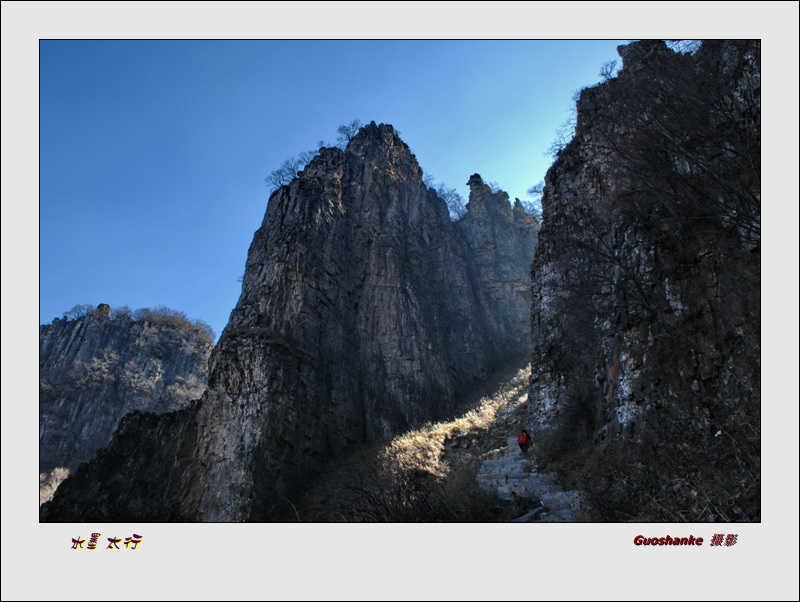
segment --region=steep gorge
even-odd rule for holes
[[[760,45],[759,41],[705,41],[696,53],[675,53],[660,41],[637,42],[618,48],[624,64],[618,75],[580,93],[574,138],[559,153],[545,180],[542,225],[473,175],[467,216],[451,223],[444,201],[424,185],[415,158],[389,125],[369,124],[344,149],[323,149],[291,183],[274,192],[250,249],[241,297],[210,359],[209,392],[185,409],[159,417],[140,413],[127,416],[110,446],[68,480],[42,512],[42,520],[119,520],[262,521],[288,517],[300,494],[329,460],[424,423],[452,416],[464,395],[532,343],[531,374],[523,424],[532,428],[542,470],[558,473],[565,489],[583,490],[602,521],[760,521]]]
[[[161,417],[129,415],[110,446],[63,485],[42,512],[43,520],[135,520],[257,521],[277,519],[325,462],[358,446],[452,414],[465,393],[508,360],[524,353],[529,329],[527,294],[530,284],[527,272],[536,242],[538,222],[517,203],[512,210],[505,193],[492,193],[477,175],[470,178],[471,195],[465,218],[453,224],[444,201],[424,185],[416,159],[390,126],[373,123],[363,128],[345,149],[323,149],[292,182],[271,195],[265,218],[250,247],[240,299],[209,361],[209,391],[188,409]],[[125,487],[109,487],[109,480],[128,483]]]

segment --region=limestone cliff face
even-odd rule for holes
[[[480,177],[472,177],[471,211],[459,226],[450,221],[445,202],[423,184],[418,162],[390,126],[371,123],[351,141],[345,151],[325,148],[291,183],[272,194],[262,226],[256,233],[248,255],[241,297],[211,357],[208,394],[180,420],[182,436],[192,438],[175,449],[141,452],[151,458],[150,475],[138,473],[130,478],[153,491],[168,472],[181,494],[176,498],[157,492],[158,504],[149,499],[152,520],[244,521],[277,519],[291,510],[290,504],[324,462],[356,446],[453,413],[463,393],[525,347],[528,307],[524,307],[525,271],[532,258],[537,223],[517,209],[512,211],[505,197],[486,197]],[[130,511],[137,501],[117,496],[111,505],[116,516]],[[73,500],[45,513],[46,519],[65,520],[67,505],[81,505]],[[84,479],[99,480],[100,464],[86,467]],[[112,443],[104,460],[111,465],[119,452]],[[130,428],[141,426],[143,418],[132,418]],[[155,508],[180,508],[163,513]]]
[[[213,343],[210,337],[189,323],[168,322],[155,316],[136,320],[124,315],[109,317],[109,305],[101,304],[93,311],[75,320],[54,320],[52,324],[40,326],[40,471],[47,472],[56,467],[77,468],[78,464],[92,458],[97,450],[107,445],[121,418],[129,412],[140,411],[163,413],[187,406],[191,400],[200,398],[206,389],[208,359]]]
[[[580,94],[576,134],[547,173],[540,237],[533,268],[531,420],[538,425],[537,437],[550,456],[571,471],[593,466],[581,485],[592,489],[612,520],[639,519],[680,520],[758,520],[760,466],[760,47],[757,41],[705,42],[696,55],[675,54],[658,40],[619,48],[624,64],[619,76]],[[659,504],[633,503],[632,499],[657,499]]]
[[[476,254],[469,236],[458,237],[443,201],[423,185],[417,161],[390,126],[373,124],[364,128],[343,153],[337,149],[324,150],[295,181],[272,196],[265,219],[251,246],[240,299],[212,357],[209,395],[201,411],[202,433],[198,458],[210,467],[197,491],[198,511],[206,520],[240,520],[269,517],[283,504],[280,496],[291,497],[323,461],[357,445],[451,414],[461,393],[487,376],[500,361],[523,348],[513,315],[526,315],[482,286],[491,276],[470,261]],[[507,219],[505,232],[494,232],[494,239],[515,235],[513,221]],[[526,263],[523,254],[518,270]]]
[[[489,319],[495,320],[493,328],[508,338],[516,338],[520,345],[529,346],[530,328],[529,312],[531,304],[529,265],[525,259],[534,255],[538,237],[539,221],[525,211],[517,198],[512,208],[507,194],[501,191],[493,193],[476,173],[469,180],[470,193],[466,215],[454,225],[468,243],[469,264],[477,289],[486,294],[494,310],[487,312]]]

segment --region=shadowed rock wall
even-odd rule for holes
[[[543,202],[543,218],[533,270],[531,418],[547,456],[583,478],[579,485],[593,492],[611,521],[638,516],[645,520],[758,520],[760,509],[760,47],[759,41],[706,41],[695,55],[673,53],[662,41],[643,41],[619,48],[624,64],[618,76],[580,93],[576,134],[547,173]]]
[[[356,446],[452,414],[463,394],[510,358],[526,349],[528,308],[520,301],[529,286],[526,273],[536,240],[536,221],[516,208],[512,212],[506,198],[485,197],[479,176],[471,178],[471,209],[461,224],[451,223],[445,202],[424,185],[416,159],[390,126],[371,123],[352,140],[345,151],[323,148],[295,180],[272,194],[263,223],[255,235],[248,256],[241,297],[211,357],[208,394],[180,420],[195,421],[195,427],[182,427],[183,437],[195,438],[167,451],[141,452],[152,459],[142,479],[155,482],[180,465],[180,498],[162,497],[152,520],[242,521],[276,519],[291,511],[290,503],[324,462]],[[59,490],[45,518],[60,521],[82,504],[78,497],[59,503]],[[123,516],[136,500],[118,498],[113,514]],[[99,467],[88,466],[82,479],[100,479]],[[141,446],[159,445],[143,432],[138,435]],[[112,442],[105,461],[111,466],[117,453]],[[186,453],[186,458],[176,461],[173,453]]]

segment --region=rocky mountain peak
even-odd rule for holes
[[[348,144],[346,150],[358,156],[362,156],[371,150],[375,151],[378,149],[390,149],[394,148],[398,151],[406,151],[410,154],[408,146],[400,139],[399,135],[392,125],[388,124],[377,124],[374,120],[360,129]]]
[[[501,216],[505,219],[511,219],[511,207],[509,203],[509,196],[506,192],[502,191],[493,192],[490,186],[484,183],[479,174],[473,174],[470,178],[467,183],[470,189],[469,201],[466,207],[468,214],[473,217],[483,217],[491,215],[497,217]]]
[[[133,469],[132,480],[155,482],[168,476],[181,497],[147,501],[148,513],[187,520],[235,521],[276,519],[291,509],[290,503],[326,461],[362,445],[453,414],[465,394],[511,357],[518,357],[527,346],[529,295],[528,267],[533,256],[536,230],[513,217],[506,193],[495,193],[472,177],[475,209],[459,222],[451,222],[445,202],[424,185],[417,160],[391,125],[370,123],[353,136],[345,150],[323,149],[294,180],[271,194],[264,220],[250,245],[241,296],[210,358],[209,390],[197,406],[155,429],[183,438],[167,446],[141,432],[142,453],[150,459],[147,469]],[[109,514],[130,512],[137,500],[120,496],[108,504]],[[114,442],[102,459],[81,478],[95,480],[103,462],[112,462],[117,453]],[[147,421],[131,419],[125,428],[140,429]]]
[[[642,69],[652,69],[655,62],[661,59],[668,58],[675,53],[668,48],[664,41],[656,39],[657,40],[642,40],[623,45],[617,46],[617,51],[622,60],[622,66],[623,70],[626,75],[634,73]]]

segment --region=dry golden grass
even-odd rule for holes
[[[385,442],[372,445],[330,465],[300,505],[300,520],[320,521],[433,522],[456,521],[477,522],[504,521],[523,513],[520,508],[480,489],[475,480],[484,453],[505,443],[505,438],[515,433],[526,395],[530,372],[529,364],[522,360],[498,375],[465,404],[464,413],[452,420],[430,423]]]
[[[411,431],[395,438],[386,446],[381,455],[399,470],[423,470],[435,476],[444,476],[450,468],[443,462],[446,442],[456,438],[480,439],[499,427],[503,433],[509,430],[502,422],[502,416],[515,410],[521,396],[525,395],[530,375],[530,364],[516,370],[510,378],[503,380],[493,393],[480,398],[475,408],[452,420],[426,424],[422,428]]]

